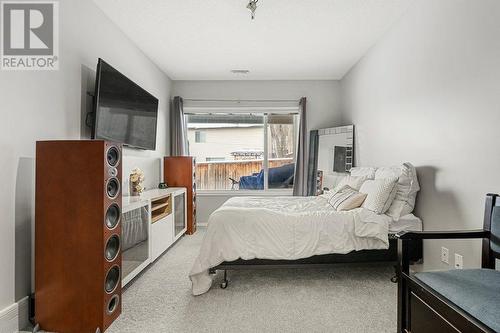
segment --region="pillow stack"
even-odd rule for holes
[[[402,164],[404,165],[392,167],[383,167],[376,170],[375,179],[379,179],[397,176],[398,180],[396,186],[396,193],[393,201],[386,214],[390,216],[397,222],[400,218],[400,217],[409,214],[414,210],[417,193],[420,189],[415,167],[409,163]]]
[[[400,166],[373,168],[375,167],[355,167],[351,169],[351,176],[345,178],[353,178],[357,179],[364,178],[366,179],[358,189],[360,193],[365,193],[367,196],[361,207],[374,211],[379,214],[385,213],[393,218],[393,220],[398,221],[400,217],[411,213],[414,209],[417,192],[420,190],[415,167],[409,163],[405,163]],[[345,180],[346,184],[358,185],[352,180]]]

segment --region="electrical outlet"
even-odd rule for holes
[[[455,253],[455,266],[454,264],[455,269],[463,269],[463,256],[459,254]]]
[[[441,261],[447,264],[449,264],[449,249],[445,247],[441,247]]]

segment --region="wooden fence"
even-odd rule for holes
[[[260,172],[263,166],[263,160],[248,160],[213,162],[206,162],[196,163],[196,183],[197,189],[204,190],[232,190],[232,181],[228,178],[232,178],[238,181],[241,176],[246,176]],[[281,159],[269,159],[269,167],[277,167],[294,162],[292,158],[285,158]],[[238,189],[237,184],[235,189]]]

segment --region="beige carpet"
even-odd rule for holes
[[[185,236],[126,289],[123,296],[123,313],[107,332],[312,332],[396,332],[396,284],[389,282],[394,270],[388,265],[351,265],[335,266],[325,269],[298,269],[229,271],[230,284],[224,291],[217,286],[223,276],[219,272],[211,290],[204,295],[195,297],[191,295],[188,273],[197,254],[204,233],[203,229],[194,236]]]

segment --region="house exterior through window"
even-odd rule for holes
[[[291,189],[293,185],[296,147],[299,119],[298,113],[243,112],[233,113],[215,112],[209,113],[187,113],[186,117],[187,123],[190,155],[196,156],[196,173],[197,189],[202,190],[250,190]]]

